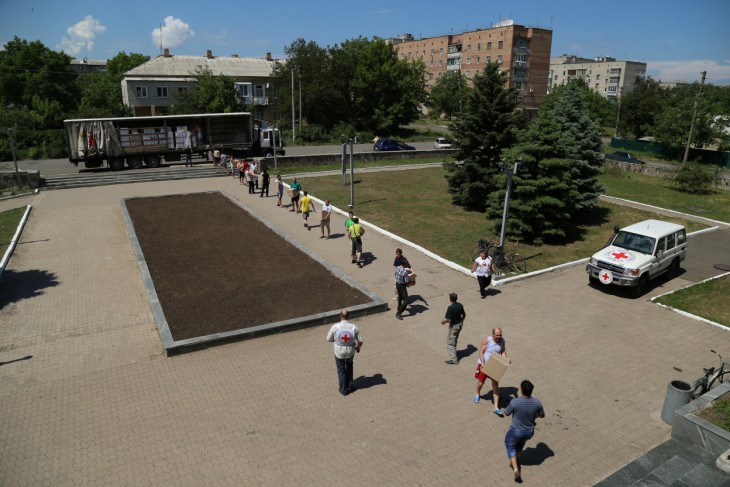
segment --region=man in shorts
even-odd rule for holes
[[[359,224],[359,220],[357,216],[353,218],[353,223],[348,229],[350,233],[350,237],[352,242],[352,252],[354,256],[352,263],[356,263],[361,269],[363,265],[362,256],[362,240],[361,238],[365,231],[361,224]]]
[[[320,238],[330,239],[330,220],[332,209],[329,199],[326,199],[324,204],[321,208],[320,212],[321,216],[321,224],[320,222],[321,234],[322,234]],[[325,238],[325,228],[327,229],[327,234]]]
[[[297,178],[294,178],[290,185],[291,193],[291,207],[290,211],[300,213],[300,193],[302,188],[300,183],[297,182]]]
[[[520,385],[522,397],[518,397],[512,400],[504,411],[505,416],[513,415],[511,425],[506,434],[504,442],[510,463],[513,469],[514,481],[521,481],[521,475],[518,457],[524,448],[527,441],[533,437],[537,418],[545,418],[545,413],[542,404],[539,400],[531,396],[534,388],[533,384],[528,380],[523,380]]]
[[[311,231],[311,227],[308,224],[308,219],[310,211],[312,212],[316,212],[314,205],[309,196],[307,191],[304,191],[303,196],[301,199],[301,205],[302,213],[304,221],[304,227]]]

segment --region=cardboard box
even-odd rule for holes
[[[487,362],[482,368],[483,372],[496,381],[500,381],[500,380],[508,368],[509,367],[509,363],[507,359],[497,353],[491,353]]]

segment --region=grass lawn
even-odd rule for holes
[[[610,172],[602,175],[598,178],[606,187],[606,195],[632,200],[664,208],[730,223],[730,191],[715,190],[708,194],[702,195],[694,195],[677,190],[669,180],[632,173],[618,173]]]
[[[730,327],[730,308],[727,304],[727,297],[730,293],[730,275],[692,286],[662,297],[657,300],[659,303],[670,306],[724,325]]]
[[[466,267],[471,266],[471,254],[480,238],[487,238],[491,241],[498,240],[498,235],[490,231],[492,222],[488,222],[482,213],[469,212],[451,203],[442,167],[422,169],[355,174],[355,213],[362,218],[418,244],[435,253]],[[565,243],[560,245],[535,245],[519,244],[518,251],[526,259],[528,272],[587,257],[603,246],[611,235],[614,225],[622,226],[655,216],[655,214],[621,206],[601,203],[596,210],[596,223],[588,226],[579,226]],[[330,199],[334,205],[344,209],[350,202],[350,187],[341,185],[341,175],[321,177],[305,177],[299,178],[304,190],[321,199]],[[662,218],[686,225],[690,232],[707,226],[679,218]]]
[[[25,211],[26,207],[22,207],[0,213],[0,260],[5,253],[15,233]]]

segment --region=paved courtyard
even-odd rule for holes
[[[365,250],[376,258],[361,270],[351,264],[347,239],[319,240],[319,232],[303,230],[301,219],[275,205],[275,199],[252,197],[233,178],[221,178],[50,191],[26,199],[0,202],[0,210],[28,203],[34,207],[19,245],[0,283],[0,361],[7,362],[30,355],[31,359],[5,363],[0,369],[0,485],[186,485],[422,485],[514,485],[502,442],[510,420],[492,415],[488,400],[473,404],[476,349],[493,326],[502,326],[513,364],[501,383],[504,392],[514,392],[522,378],[531,378],[547,412],[527,448],[523,470],[524,483],[539,486],[592,485],[669,438],[671,430],[659,417],[668,381],[675,379],[693,380],[712,358],[707,349],[730,343],[729,333],[650,304],[648,298],[688,283],[682,278],[663,283],[642,299],[632,300],[590,288],[581,266],[498,287],[494,295],[480,301],[476,280],[370,229],[364,237]],[[119,198],[224,190],[387,300],[393,296],[392,254],[400,245],[420,277],[411,290],[414,314],[398,322],[391,311],[357,320],[366,342],[354,365],[359,390],[346,398],[339,395],[331,344],[325,342],[326,326],[228,344],[168,358],[163,351],[119,207]],[[455,290],[468,313],[458,348],[466,355],[458,366],[446,366],[446,329],[438,324]],[[317,282],[294,282],[280,290],[281,307],[292,293],[317,291]],[[333,216],[333,233],[341,233],[343,217]]]

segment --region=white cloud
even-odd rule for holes
[[[651,75],[654,79],[666,82],[682,81],[689,82],[699,82],[701,78],[701,71],[707,71],[706,83],[718,85],[730,85],[730,62],[719,63],[715,60],[692,60],[690,61],[647,61],[647,74]]]
[[[188,24],[171,16],[164,18],[164,25],[160,28],[153,30],[151,34],[153,44],[156,48],[162,45],[163,48],[172,48],[180,46],[186,40],[195,34]],[[162,40],[159,39],[161,35]]]
[[[89,14],[84,19],[67,29],[68,37],[62,37],[59,47],[69,55],[76,56],[84,50],[90,52],[93,48],[94,44],[94,40],[98,34],[102,34],[106,32],[107,28]]]

